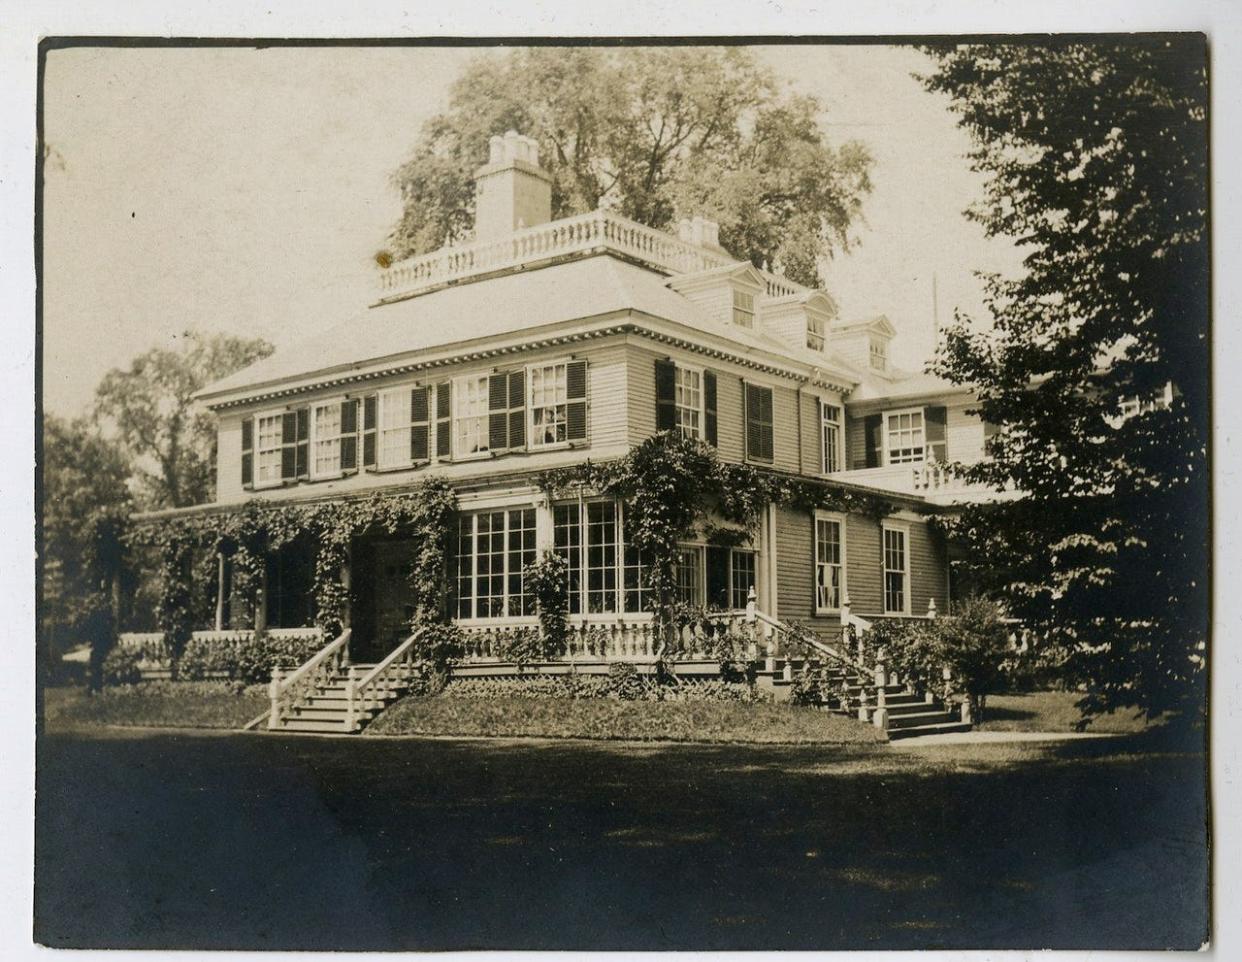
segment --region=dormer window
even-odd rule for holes
[[[754,294],[746,291],[739,290],[735,288],[732,293],[733,307],[732,313],[733,323],[739,326],[752,329],[754,325],[755,307]]]
[[[869,341],[870,367],[875,370],[883,371],[887,370],[888,350],[887,340],[872,334]]]
[[[825,349],[825,327],[824,316],[808,312],[807,317],[806,346],[812,351],[821,352]]]

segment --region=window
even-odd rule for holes
[[[887,368],[888,345],[886,339],[876,335],[871,335],[869,342],[870,365],[872,369],[883,371]]]
[[[748,602],[750,589],[756,585],[756,575],[755,552],[747,550],[732,549],[730,553],[730,590],[729,607],[736,610],[745,608]]]
[[[828,474],[841,470],[841,407],[821,402],[821,418],[822,472]]]
[[[531,425],[530,442],[532,448],[564,443],[568,440],[568,396],[567,363],[562,362],[529,367]]]
[[[704,569],[702,548],[690,546],[679,548],[676,553],[676,580],[677,584],[676,595],[679,602],[696,605],[704,603]]]
[[[882,530],[884,612],[898,614],[909,613],[907,530],[903,528],[884,526]]]
[[[746,454],[748,458],[765,461],[773,461],[773,393],[771,387],[763,387],[752,384],[745,384],[746,417]]]
[[[825,324],[822,316],[808,313],[807,318],[807,347],[814,351],[823,351],[825,346]]]
[[[581,581],[582,563],[582,525],[581,521],[582,505],[578,503],[558,505],[553,506],[554,540],[554,551],[566,560],[568,566],[567,585],[569,600],[569,614],[580,614],[582,609]]]
[[[410,388],[399,388],[379,393],[379,468],[387,468],[405,466],[411,462],[411,419]]]
[[[697,369],[684,367],[679,364],[675,370],[675,405],[677,429],[684,438],[702,438],[702,419],[703,405],[702,372]]]
[[[457,605],[459,618],[480,618],[534,615],[534,598],[526,592],[524,570],[536,557],[535,530],[535,511],[532,507],[489,511],[463,515],[459,518],[457,573]]]
[[[321,478],[337,475],[341,470],[341,401],[334,401],[326,404],[315,405],[312,409],[313,452],[312,477]]]
[[[844,593],[844,558],[845,554],[844,531],[844,519],[840,516],[828,515],[817,512],[815,519],[816,597],[816,612],[840,610]]]
[[[586,506],[586,600],[585,611],[591,614],[617,611],[617,574],[618,532],[616,503],[612,502],[589,502]]]
[[[921,408],[906,411],[890,412],[885,413],[885,443],[886,460],[887,464],[917,463],[925,460],[924,416]]]
[[[648,570],[641,552],[629,542],[629,532],[625,529],[624,534],[625,543],[623,553],[623,607],[625,612],[639,612],[647,610],[651,597],[651,592],[647,582]]]
[[[282,476],[282,414],[256,417],[257,426],[256,471],[257,486],[265,486],[279,484]]]
[[[753,328],[755,311],[754,300],[754,293],[734,289],[732,293],[733,308],[732,315],[734,324],[747,328]]]
[[[487,453],[489,449],[489,377],[484,375],[457,379],[453,392],[454,457],[461,458]]]
[[[590,501],[553,505],[554,549],[568,564],[568,613],[592,615],[622,611],[641,612],[649,608],[650,593],[646,584],[647,570],[641,554],[620,537],[624,530],[624,514],[622,505],[612,501]]]

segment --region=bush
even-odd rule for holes
[[[107,686],[130,685],[137,684],[141,679],[141,673],[138,666],[141,657],[139,652],[126,650],[118,646],[112,649],[105,658],[102,667],[102,683]]]
[[[559,699],[567,700],[606,699],[617,701],[665,701],[688,702],[725,701],[748,703],[770,701],[770,696],[749,685],[717,679],[698,681],[675,681],[670,677],[639,675],[632,664],[619,663],[612,666],[608,674],[527,675],[513,678],[469,679],[454,680],[443,691],[444,696],[488,700],[512,698]]]
[[[414,647],[415,660],[423,679],[422,688],[430,692],[441,691],[448,682],[450,667],[462,657],[464,650],[460,629],[454,624],[431,623],[423,627]]]
[[[564,557],[547,550],[539,561],[527,566],[523,572],[528,589],[534,597],[540,625],[540,632],[533,660],[547,660],[549,655],[564,650],[568,636],[568,563]]]
[[[305,635],[275,638],[269,635],[250,635],[243,639],[224,642],[211,639],[192,639],[186,646],[177,663],[177,678],[189,681],[199,681],[223,675],[227,679],[247,684],[264,684],[270,681],[274,667],[291,668],[301,665],[324,646],[321,636],[309,633]]]

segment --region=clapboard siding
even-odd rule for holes
[[[858,515],[849,515],[847,519],[846,550],[846,589],[853,613],[879,613],[882,608],[882,565],[880,524],[872,518]]]
[[[846,417],[846,470],[862,469],[866,467],[866,432],[864,418]]]
[[[972,463],[982,459],[984,451],[984,426],[977,414],[966,414],[970,408],[969,404],[947,407],[947,422],[946,429],[948,460]]]
[[[910,529],[911,615],[923,615],[927,613],[929,601],[934,598],[938,612],[942,614],[948,611],[947,588],[947,572],[944,549],[941,541],[934,536],[925,522],[911,521]]]
[[[244,499],[251,494],[242,487],[241,474],[241,444],[243,415],[236,413],[221,414],[218,420],[217,449],[217,501],[223,503],[233,503]]]
[[[814,555],[812,515],[808,512],[798,511],[785,507],[778,507],[776,514],[777,617],[782,620],[806,621],[815,617],[814,594]]]

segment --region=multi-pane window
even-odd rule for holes
[[[554,549],[568,564],[569,613],[589,615],[622,611],[639,613],[649,609],[650,591],[646,581],[648,573],[644,559],[636,549],[624,541],[623,507],[613,500],[553,505]]]
[[[617,611],[617,582],[618,532],[616,504],[610,501],[602,502],[589,502],[586,506],[586,612],[591,614]]]
[[[823,351],[825,346],[825,325],[823,316],[808,313],[807,320],[807,347],[814,351]]]
[[[925,433],[923,411],[919,410],[886,413],[885,420],[886,456],[888,464],[920,462],[925,461]]]
[[[647,610],[651,597],[651,592],[647,582],[648,570],[641,552],[630,543],[628,530],[624,530],[623,569],[622,575],[623,591],[623,609],[627,612],[639,612]]]
[[[902,614],[908,611],[908,569],[907,536],[905,529],[887,527],[883,527],[883,544],[884,612]]]
[[[756,576],[755,553],[748,550],[732,549],[730,553],[730,597],[729,606],[734,610],[746,608],[751,588],[755,586]]]
[[[734,324],[747,328],[753,328],[755,312],[754,293],[734,289],[732,296],[733,306],[732,315]]]
[[[459,520],[457,570],[457,600],[458,618],[480,618],[529,615],[534,613],[534,598],[526,591],[524,571],[536,558],[535,527],[535,511],[532,507],[463,514]]]
[[[313,437],[313,477],[321,478],[341,473],[341,401],[335,401],[330,403],[314,406],[312,413]]]
[[[822,453],[822,473],[832,473],[841,469],[841,410],[840,406],[823,403],[821,407]]]
[[[704,573],[702,549],[697,547],[681,547],[676,552],[676,593],[678,601],[689,604],[703,604]]]
[[[887,340],[881,337],[874,335],[870,337],[869,347],[870,365],[872,369],[883,371],[887,369],[888,349]]]
[[[454,457],[461,458],[487,452],[489,447],[489,377],[485,375],[460,378],[455,382],[453,391]]]
[[[379,393],[379,467],[385,468],[407,465],[411,459],[410,434],[411,430],[410,409],[410,388],[400,388]]]
[[[677,428],[683,437],[698,438],[702,436],[703,392],[702,387],[702,372],[696,369],[683,367],[678,365],[675,370],[675,404]]]
[[[567,363],[561,362],[552,364],[529,367],[530,410],[531,416],[530,444],[534,447],[562,443],[568,440],[568,400]]]
[[[554,549],[568,564],[567,586],[570,614],[579,614],[582,610],[582,593],[581,589],[583,532],[581,519],[582,505],[578,503],[557,505],[553,506],[554,538]]]
[[[258,485],[267,485],[279,483],[282,475],[282,416],[278,414],[257,417],[256,446],[255,459],[257,467],[256,480]]]
[[[844,589],[844,557],[843,524],[841,518],[817,516],[815,521],[816,545],[816,608],[821,611],[840,610]]]

